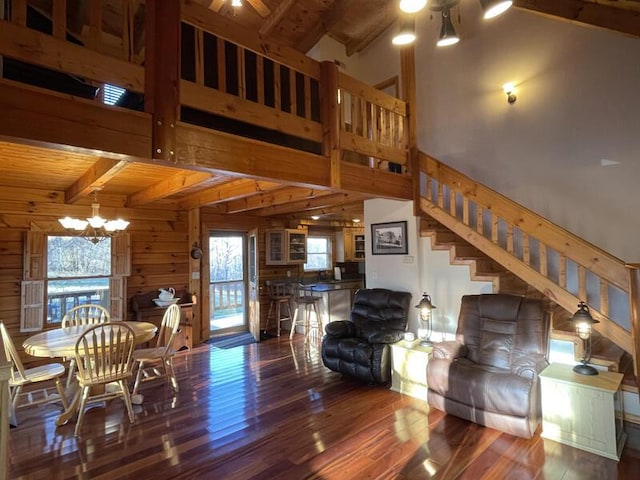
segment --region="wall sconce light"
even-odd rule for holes
[[[418,337],[421,341],[419,346],[429,347],[434,344],[429,340],[432,333],[432,311],[437,307],[432,304],[431,297],[427,294],[423,292],[423,296],[419,303],[414,307],[419,309],[420,319],[420,327],[418,330]]]
[[[583,357],[581,361],[583,363],[576,365],[572,370],[582,375],[597,375],[598,371],[592,366],[587,364],[591,357],[591,341],[592,325],[600,322],[592,317],[586,304],[581,301],[578,305],[578,309],[573,316],[571,320],[575,325],[576,331],[583,344]]]
[[[515,84],[511,82],[510,82],[503,84],[503,90],[506,95],[507,95],[507,100],[509,104],[514,104],[517,99],[516,93]]]

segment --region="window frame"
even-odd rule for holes
[[[311,235],[307,234],[306,244],[307,254],[307,261],[303,265],[303,272],[316,272],[329,270],[332,268],[333,260],[333,239],[330,235],[324,234],[317,234]],[[327,268],[307,268],[308,260],[310,255],[325,255],[327,260]],[[327,248],[326,253],[311,253],[309,246],[309,241],[313,239],[322,239],[326,240]]]

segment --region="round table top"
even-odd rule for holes
[[[89,328],[94,325],[85,325],[83,326],[75,326],[43,331],[28,338],[23,342],[23,347],[26,353],[33,356],[42,357],[73,357],[75,354],[75,345],[79,337]],[[153,323],[136,321],[125,321],[120,323],[130,326],[134,331],[136,343],[143,343],[153,338],[158,328]]]

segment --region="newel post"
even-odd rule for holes
[[[640,362],[640,262],[633,264],[626,264],[629,274],[629,291],[630,317],[630,326],[633,350],[632,354],[634,366],[634,372],[639,388],[640,386],[640,378],[638,374],[638,366]]]
[[[320,65],[320,86],[323,138],[322,149],[323,155],[329,159],[330,165],[330,185],[334,188],[341,188],[341,173],[340,164],[341,160],[340,139],[340,134],[338,84],[338,70],[337,66],[334,62],[324,61]]]
[[[402,48],[400,52],[401,64],[401,84],[402,100],[406,102],[407,106],[407,116],[406,121],[405,136],[407,144],[407,160],[409,172],[412,176],[413,200],[415,216],[420,216],[420,170],[419,166],[417,142],[416,93],[415,62],[415,54],[414,47],[411,45]]]
[[[152,132],[152,147],[151,158],[168,160],[176,163],[176,123],[179,117],[180,42],[181,16],[181,1],[146,0],[145,49],[145,111],[151,114],[153,119]]]

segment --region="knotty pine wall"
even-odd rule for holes
[[[132,318],[130,301],[133,296],[164,288],[173,287],[176,291],[189,290],[189,252],[191,248],[188,239],[188,212],[175,212],[176,220],[170,221],[153,219],[155,213],[159,215],[160,209],[133,209],[134,214],[128,229],[131,239],[131,276],[127,278],[127,318]],[[54,217],[45,218],[41,215],[25,213],[9,217],[0,215],[0,321],[5,323],[17,347],[21,350],[21,344],[30,334],[20,332],[20,295],[23,276],[24,234],[32,225],[36,228],[47,227],[57,233],[61,233],[56,224],[61,212]],[[209,311],[207,249],[209,232],[215,230],[248,232],[254,228],[258,228],[258,240],[261,326],[265,325],[269,304],[267,293],[264,287],[266,281],[286,278],[289,270],[293,279],[303,277],[302,265],[266,265],[265,231],[270,228],[288,227],[295,229],[295,225],[247,215],[228,216],[209,214],[204,207],[201,211],[201,244],[205,254],[202,263],[201,277],[202,281],[196,311],[196,321],[201,321],[202,335],[206,337]],[[26,364],[36,364],[39,360],[23,355]],[[328,229],[321,233],[332,234],[332,230]],[[166,217],[166,208],[161,211]]]

